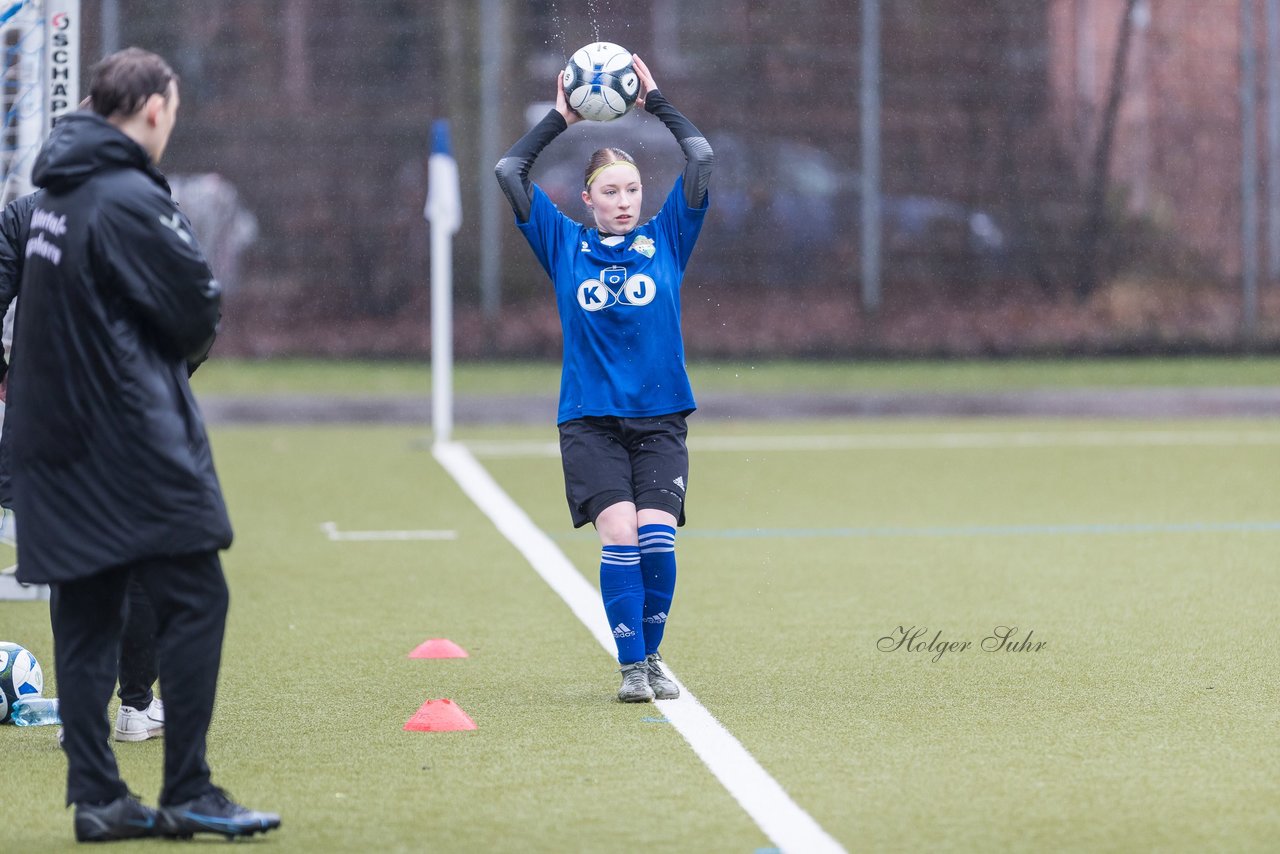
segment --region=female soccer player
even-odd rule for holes
[[[680,291],[683,274],[706,214],[713,153],[705,138],[659,91],[649,70],[638,56],[632,58],[642,85],[638,104],[665,123],[682,148],[688,163],[656,216],[641,224],[642,182],[632,157],[616,147],[595,151],[585,168],[582,198],[595,222],[586,227],[563,214],[527,176],[540,150],[581,118],[568,107],[562,81],[558,76],[556,106],[497,163],[496,175],[515,213],[516,223],[553,283],[565,342],[558,421],[567,497],[574,527],[593,522],[602,543],[600,585],[605,611],[613,631],[623,678],[617,697],[625,703],[677,698],[679,688],[661,667],[659,650],[675,587],[675,528],[683,524],[688,465],[686,416],[696,408],[686,371],[680,324]]]

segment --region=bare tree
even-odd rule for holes
[[[1078,300],[1084,300],[1097,288],[1100,276],[1099,245],[1108,225],[1106,204],[1110,181],[1110,165],[1119,108],[1124,96],[1128,55],[1132,39],[1134,11],[1138,0],[1125,0],[1106,102],[1094,150],[1083,223],[1080,236],[1077,273],[1074,291]]]

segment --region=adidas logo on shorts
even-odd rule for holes
[[[679,487],[682,491],[686,489],[683,476],[679,476],[673,480],[673,483]]]

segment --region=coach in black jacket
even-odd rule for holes
[[[78,111],[61,121],[37,158],[33,179],[43,191],[31,215],[13,352],[16,369],[11,382],[14,509],[22,522],[19,579],[58,585],[52,612],[57,673],[68,763],[68,803],[76,804],[75,831],[79,840],[103,840],[155,834],[186,835],[201,831],[243,836],[279,825],[278,816],[244,810],[211,784],[204,743],[213,707],[228,599],[217,551],[229,546],[233,536],[199,412],[188,384],[188,364],[203,359],[216,332],[221,294],[186,219],[173,202],[165,179],[156,167],[175,124],[179,98],[176,77],[162,58],[133,48],[107,57],[92,70],[90,89],[93,111]],[[165,774],[158,813],[134,800],[118,774],[104,714],[114,684],[125,586],[131,577],[143,583],[157,613],[160,678],[166,701]]]
[[[117,719],[116,740],[145,740],[163,735],[163,710],[155,705],[153,687],[158,675],[155,641],[156,625],[155,612],[140,582],[132,578],[128,585],[118,670],[121,707]],[[18,294],[32,212],[43,191],[39,191],[18,198],[9,203],[0,214],[0,317],[4,316]],[[13,508],[13,497],[11,483],[11,434],[0,433],[0,508]],[[8,368],[0,352],[0,377],[8,377]]]

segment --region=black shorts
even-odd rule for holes
[[[584,417],[559,424],[560,444],[568,502],[575,529],[594,521],[601,511],[618,502],[633,502],[638,509],[657,509],[670,512],[683,526],[685,490],[689,473],[689,458],[686,444],[687,428],[685,412],[644,418]]]

